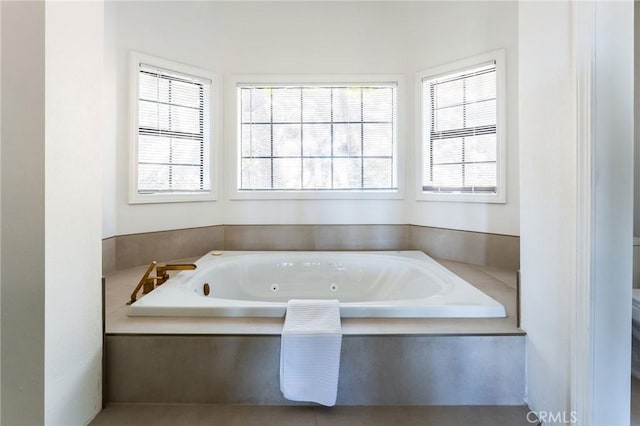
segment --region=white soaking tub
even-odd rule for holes
[[[505,317],[505,307],[420,251],[380,252],[228,252],[217,255],[208,253],[196,262],[197,270],[180,272],[165,283],[130,306],[129,316],[189,316],[282,317],[285,313],[287,301],[291,299],[339,299],[341,317],[414,317],[437,318]],[[205,282],[210,290],[207,297],[204,290]]]

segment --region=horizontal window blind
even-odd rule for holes
[[[238,88],[240,111],[239,123],[240,167],[238,189],[245,191],[257,190],[300,191],[354,190],[361,191],[396,189],[396,85],[288,85],[240,84]]]
[[[423,150],[423,192],[496,193],[497,181],[497,132],[496,95],[496,63],[492,63],[431,79],[423,79],[423,139],[425,143]]]
[[[204,79],[140,63],[138,75],[139,88],[138,105],[138,141],[137,145],[138,173],[137,189],[139,194],[205,193],[211,190],[209,165],[210,139],[210,97],[211,83],[208,79]]]

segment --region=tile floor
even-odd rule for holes
[[[114,404],[109,406],[98,415],[90,425],[95,426],[141,426],[145,425],[162,426],[195,426],[199,425],[228,426],[285,426],[289,425],[302,426],[435,426],[522,426],[534,424],[527,419],[528,408],[524,406],[343,406],[329,408],[312,406],[204,405],[152,405]]]

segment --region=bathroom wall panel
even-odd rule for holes
[[[525,336],[343,336],[337,404],[342,405],[515,405],[524,403]],[[280,336],[207,336],[109,335],[107,339],[107,401],[114,403],[217,403],[296,404],[283,398],[279,388]]]
[[[116,270],[116,245],[117,237],[110,237],[102,240],[102,272],[103,276]]]
[[[245,251],[258,250],[309,250],[421,250],[433,257],[501,268],[516,271],[519,267],[519,237],[409,225],[221,225],[216,226],[127,235],[114,237],[115,245],[115,269],[107,269],[112,264],[113,244],[105,239],[103,243],[103,261],[106,273],[148,263],[153,260],[162,261],[198,256],[215,249]]]
[[[197,256],[201,255],[211,250],[222,249],[224,244],[223,237],[224,231],[223,226],[212,226],[210,227],[193,228],[140,234],[126,235],[116,237],[116,248],[115,253],[116,269],[123,269],[149,263],[154,260],[159,261],[165,261]]]
[[[410,249],[409,232],[409,225],[232,225],[225,225],[225,242],[224,249],[229,250],[406,250]]]
[[[519,269],[520,260],[519,237],[515,236],[483,233],[421,226],[413,225],[411,229],[411,245],[413,249],[421,250],[433,257],[452,260],[513,270]]]

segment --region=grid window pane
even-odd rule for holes
[[[396,189],[395,154],[395,129],[396,87],[391,85],[377,86],[373,85],[355,86],[328,85],[306,86],[283,86],[247,85],[238,86],[238,94],[241,105],[239,113],[241,121],[240,148],[242,169],[239,186],[240,190],[270,189],[277,190],[347,190]],[[260,122],[255,117],[265,118],[264,110],[270,112],[269,122]],[[259,111],[253,111],[254,104]]]
[[[361,134],[362,124],[333,124],[333,136],[334,156],[360,156],[362,151],[362,144],[361,146],[362,136]]]
[[[303,161],[303,168],[304,172],[303,179],[303,188],[308,189],[327,189],[331,188],[331,159],[319,158],[305,158]]]
[[[334,88],[332,101],[333,109],[333,120],[336,122],[361,122],[361,103],[362,89],[358,87],[348,87],[346,88]]]
[[[140,100],[138,106],[138,121],[139,127],[148,128],[159,128],[159,104],[156,102],[152,102],[144,100]]]
[[[333,187],[336,189],[347,189],[356,188],[361,185],[361,175],[362,160],[359,158],[335,158],[333,161]]]
[[[391,157],[393,147],[387,142],[391,139],[392,127],[391,123],[379,123],[373,124],[365,123],[363,126],[363,146],[364,156],[384,156]]]
[[[174,138],[175,139],[171,139],[171,159],[174,163],[200,167],[201,157],[201,147],[199,141],[195,140]]]
[[[137,189],[139,194],[161,193],[209,192],[210,188],[209,165],[210,99],[211,81],[144,64],[138,63],[137,143],[138,177]]]
[[[490,134],[488,135],[482,135],[465,138],[465,156],[468,162],[496,162],[496,157],[497,153],[496,148],[496,134]]]
[[[267,124],[244,124],[242,128],[243,135],[242,148],[243,156],[248,157],[267,157],[271,156],[271,125]]]
[[[391,122],[393,115],[393,95],[392,88],[388,87],[383,88],[363,88],[362,101],[363,121],[384,122]]]
[[[486,100],[495,99],[496,95],[496,79],[494,73],[487,72],[467,78],[465,82],[466,90],[466,102],[476,102]]]
[[[139,163],[168,163],[170,160],[170,138],[159,136],[141,135],[138,139],[138,159]]]
[[[496,167],[495,163],[481,163],[479,164],[469,164],[465,165],[465,180],[470,187],[489,187],[494,186]]]
[[[267,123],[271,121],[271,89],[257,88],[253,88],[248,90],[252,93],[250,93],[249,102],[249,109],[250,113],[248,118],[250,122],[257,123]]]
[[[300,101],[301,97],[301,88],[279,88],[272,90],[273,98],[273,122],[301,122],[301,105]]]
[[[497,121],[496,98],[496,64],[493,63],[429,79],[423,80],[423,122],[426,126],[422,129],[425,140],[424,150],[423,190],[431,192],[496,192],[497,180]]]
[[[171,167],[171,172],[173,176],[173,184],[175,189],[182,190],[188,190],[193,187],[199,185],[200,175],[200,171],[198,166],[176,165]]]
[[[274,157],[293,156],[299,157],[301,153],[301,126],[298,124],[273,124],[273,153]]]
[[[437,109],[452,107],[460,104],[463,98],[464,87],[463,80],[455,80],[440,84],[434,88],[434,107]]]
[[[363,176],[363,184],[365,188],[386,188],[390,185],[392,177],[392,163],[390,159],[364,158],[363,163],[363,167],[364,171]]]
[[[464,110],[463,106],[452,106],[433,110],[433,131],[437,132],[442,131],[446,131],[455,129],[464,128]]]
[[[241,172],[243,188],[248,189],[272,189],[271,178],[271,159],[260,159],[250,158],[248,159],[243,159],[241,164],[242,170]]]
[[[199,108],[200,102],[200,93],[199,87],[191,83],[180,81],[173,81],[171,84],[171,103],[185,107],[194,108]]]
[[[434,176],[433,185],[439,187],[450,188],[454,188],[459,187],[462,181],[462,167],[458,165],[433,165],[434,172]]]
[[[455,163],[461,164],[463,159],[463,138],[455,138],[453,139],[444,139],[433,141],[433,149],[432,160],[434,165],[448,164]]]
[[[466,110],[466,127],[476,127],[494,125],[496,124],[496,102],[494,98],[490,100],[477,102],[467,105]]]
[[[302,90],[303,94],[302,99],[303,117],[305,122],[327,122],[331,121],[331,90],[327,90],[323,88],[306,88]]]
[[[280,189],[285,190],[296,189],[300,189],[302,180],[301,173],[300,160],[296,158],[275,158],[273,161],[273,189]]]
[[[169,166],[165,165],[149,164],[140,164],[138,168],[138,188],[142,191],[151,191],[162,190],[169,186],[170,179],[169,178]]]
[[[303,148],[304,156],[331,156],[331,124],[305,124],[303,127]]]

